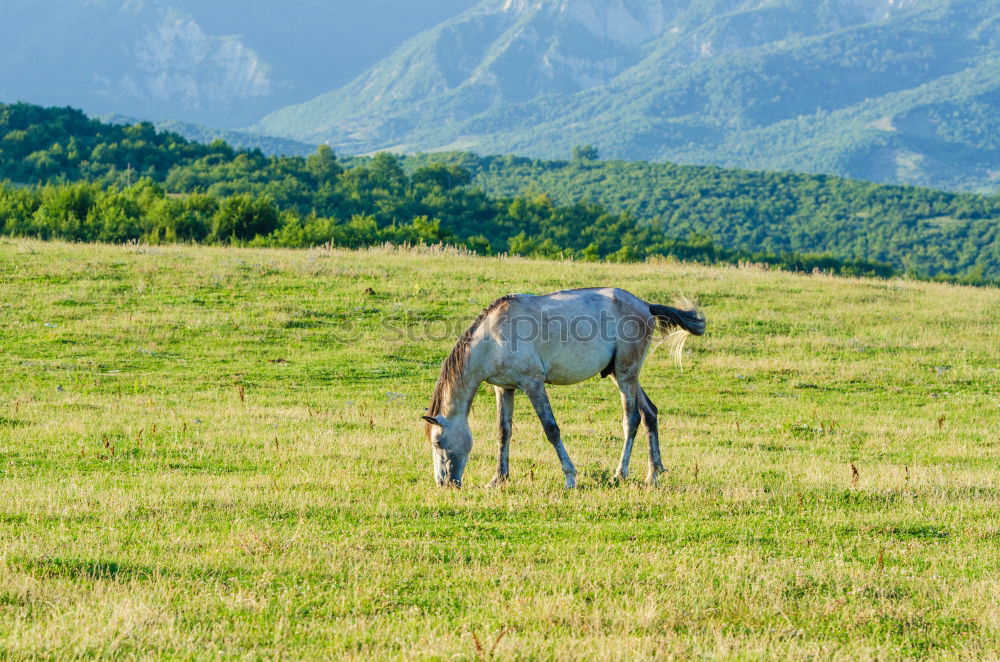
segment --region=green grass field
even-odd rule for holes
[[[476,258],[431,251],[275,251],[214,248],[93,246],[0,239],[0,659],[126,658],[571,659],[998,659],[1000,637],[1000,291],[915,282],[858,280],[668,263],[614,265]],[[476,443],[463,490],[436,488],[421,419],[442,360],[465,325],[497,295],[613,284],[660,303],[683,293],[700,301],[710,322],[707,336],[690,340],[682,373],[661,349],[645,365],[643,385],[660,409],[664,461],[670,471],[655,489],[644,487],[645,434],[632,457],[635,480],[618,487],[610,479],[621,449],[618,391],[606,380],[549,389],[581,489],[566,492],[558,462],[524,396],[518,396],[509,486],[488,491],[495,464],[494,396],[484,387],[471,415]]]

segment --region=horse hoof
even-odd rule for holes
[[[491,480],[487,487],[490,488],[496,488],[500,487],[504,485],[508,482],[509,478],[507,475],[500,475],[498,474]]]
[[[620,485],[625,483],[627,475],[617,471],[614,475],[613,480],[615,483]]]
[[[667,472],[661,465],[654,468],[651,468],[647,474],[646,481],[646,485],[650,487],[658,487],[659,476]]]
[[[576,481],[575,474],[566,474],[566,489],[575,489],[576,485]]]

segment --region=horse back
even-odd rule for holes
[[[573,384],[600,374],[608,374],[613,366],[636,362],[639,366],[648,346],[652,318],[647,304],[628,292],[612,288],[561,291],[539,296],[519,295],[512,300],[505,311],[495,347],[498,371],[504,373],[500,380],[511,382],[521,373],[527,373],[527,378],[540,379],[552,384]]]

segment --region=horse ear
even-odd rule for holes
[[[443,423],[439,419],[429,416],[422,416],[423,420],[429,424],[434,425],[439,427],[443,427]]]

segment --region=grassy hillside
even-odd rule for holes
[[[0,600],[0,657],[182,657],[484,659],[494,645],[497,658],[622,659],[687,658],[984,659],[999,649],[1000,480],[997,470],[1000,292],[905,281],[850,280],[660,262],[618,265],[474,258],[431,251],[287,251],[222,248],[97,246],[0,239]],[[462,491],[434,488],[420,420],[440,362],[466,323],[497,295],[595,284],[623,285],[647,299],[665,301],[679,291],[699,299],[709,318],[709,333],[690,343],[682,373],[659,351],[646,362],[643,384],[660,409],[666,478],[658,489],[609,483],[620,445],[619,398],[606,380],[552,389],[553,405],[580,476],[580,490],[564,492],[559,467],[523,397],[517,399],[511,485],[498,491],[485,490],[494,462],[492,395],[483,390],[472,415],[476,445]]]

